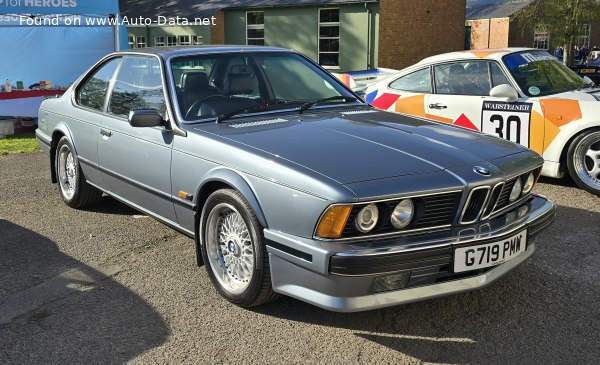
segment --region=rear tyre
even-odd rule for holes
[[[78,160],[71,143],[67,137],[62,137],[58,143],[56,153],[55,160],[56,175],[58,180],[59,192],[64,202],[71,207],[77,209],[92,205],[98,202],[102,196],[102,192],[96,188],[88,184],[81,170]]]
[[[593,194],[600,196],[600,130],[593,130],[583,133],[575,138],[569,147],[567,156],[567,166],[570,175],[577,185],[583,189]]]
[[[263,304],[276,298],[277,294],[272,289],[268,255],[264,243],[262,228],[255,214],[247,201],[239,192],[229,189],[223,189],[215,192],[207,199],[201,219],[201,251],[207,272],[213,284],[222,296],[232,303],[242,307],[251,307]]]

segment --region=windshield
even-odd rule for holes
[[[578,89],[585,86],[585,82],[574,72],[562,64],[557,59],[546,52],[542,51],[527,51],[523,52],[510,54],[503,57],[504,62],[514,78],[526,95],[531,96],[541,96],[554,94]]]
[[[269,52],[241,53],[199,55],[174,58],[170,65],[177,90],[177,105],[184,120],[189,121],[201,120],[243,111],[260,112],[293,108],[299,108],[305,103],[327,98],[331,98],[330,103],[344,103],[343,97],[353,98],[352,93],[328,73],[298,54],[283,52],[277,53]]]

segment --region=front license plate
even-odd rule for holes
[[[581,68],[580,73],[585,74],[595,73],[595,69],[582,69]]]
[[[524,230],[517,234],[500,241],[473,246],[456,248],[454,252],[454,272],[460,272],[476,270],[501,264],[523,253],[526,249],[527,230]]]

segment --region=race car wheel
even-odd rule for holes
[[[593,130],[589,132],[583,133],[574,140],[569,147],[567,164],[570,175],[579,187],[593,194],[600,196],[600,130]]]
[[[203,210],[201,227],[202,227],[201,251],[207,272],[213,284],[222,296],[231,302],[242,307],[250,307],[259,305],[276,298],[276,294],[272,290],[268,255],[263,241],[262,228],[250,205],[239,192],[229,189],[223,189],[215,192],[208,198]]]
[[[69,140],[67,137],[63,137],[58,141],[55,164],[56,170],[56,175],[58,180],[59,192],[64,202],[72,208],[82,208],[97,203],[102,196],[102,192],[94,187],[88,184],[81,170],[77,157]]]

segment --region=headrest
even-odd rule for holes
[[[189,72],[182,74],[181,79],[181,87],[184,92],[200,92],[205,91],[209,87],[209,83],[208,78],[205,72],[197,71],[199,72]]]
[[[450,74],[465,74],[465,70],[463,66],[459,64],[455,64],[450,66],[449,71]]]
[[[249,73],[241,73],[239,74],[230,74],[228,77],[228,83],[227,87],[226,94],[232,96],[230,95],[251,94],[254,90],[253,80]]]

